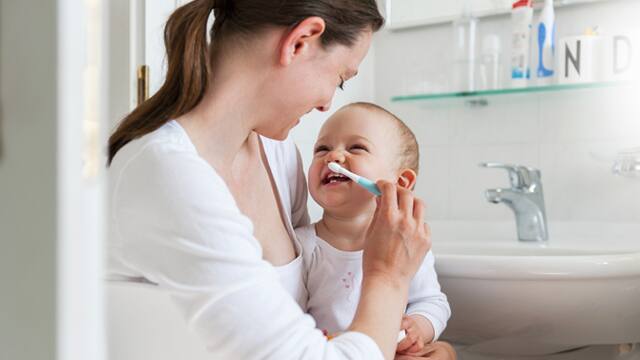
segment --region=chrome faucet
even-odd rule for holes
[[[548,233],[541,176],[540,170],[535,169],[524,166],[495,163],[481,163],[480,166],[488,168],[499,168],[506,169],[509,174],[511,184],[511,188],[504,189],[500,188],[486,190],[485,195],[488,201],[496,204],[503,203],[510,207],[515,213],[519,241],[537,241],[542,242],[548,240]]]

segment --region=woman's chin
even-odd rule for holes
[[[260,129],[256,129],[255,131],[262,136],[266,137],[273,140],[282,141],[286,140],[289,136],[290,132],[293,128],[299,124],[300,120],[298,118],[296,121],[292,123],[292,125],[286,128],[279,131],[261,131]]]
[[[262,136],[273,140],[279,141],[283,141],[287,139],[289,134],[289,129],[285,130],[287,131],[282,131],[277,133],[273,132],[261,132],[256,130],[257,133]]]

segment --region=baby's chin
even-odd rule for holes
[[[353,194],[338,196],[338,194],[325,194],[319,198],[313,197],[316,202],[326,211],[334,213],[338,213],[346,216],[351,215],[358,215],[370,209],[370,208],[375,209],[375,201],[373,196],[368,196],[365,194]]]

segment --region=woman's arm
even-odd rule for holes
[[[430,236],[428,227],[423,223],[424,206],[420,200],[414,198],[411,191],[397,187],[392,183],[380,180],[377,184],[383,195],[376,199],[378,205],[367,234],[363,258],[363,282],[360,302],[350,330],[363,332],[370,335],[380,346],[386,359],[392,359],[395,353],[398,332],[407,301],[409,283],[430,247]]]

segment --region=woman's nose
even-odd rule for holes
[[[332,102],[332,100],[329,100],[328,102],[323,105],[316,107],[317,110],[323,112],[325,112],[329,110],[331,106]]]

